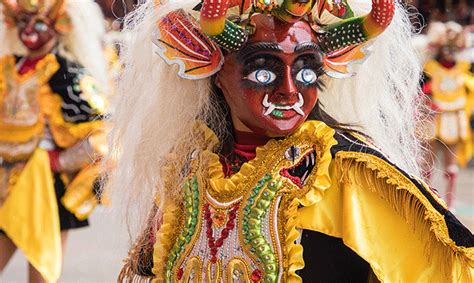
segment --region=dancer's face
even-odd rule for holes
[[[37,51],[44,47],[46,44],[51,42],[56,37],[56,33],[52,25],[51,21],[47,18],[40,15],[28,13],[20,13],[18,16],[17,25],[19,32],[19,37],[22,42],[27,49],[31,51]]]
[[[257,15],[252,18],[257,31],[250,37],[246,45],[237,52],[226,55],[224,66],[217,76],[217,84],[221,89],[230,108],[235,128],[243,128],[258,134],[273,137],[286,136],[298,128],[306,119],[316,104],[322,71],[322,58],[321,53],[317,47],[317,40],[315,34],[307,23],[302,21],[291,24],[276,23],[274,18],[263,15]]]

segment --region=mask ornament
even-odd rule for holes
[[[3,6],[3,11],[7,25],[18,28],[20,40],[30,50],[34,51],[39,49],[52,39],[57,34],[64,34],[70,31],[72,27],[71,21],[64,8],[65,4],[64,0],[41,1],[27,0],[10,1],[8,0],[0,0],[0,2]]]
[[[255,26],[250,19],[256,14],[265,14],[273,17],[282,23],[294,23],[300,21],[305,21],[309,23],[317,35],[317,43],[323,53],[324,69],[327,74],[333,77],[342,78],[353,76],[352,64],[361,63],[367,56],[366,50],[368,41],[377,37],[387,28],[393,17],[395,9],[394,0],[372,0],[372,11],[364,16],[355,17],[346,0],[287,0],[283,1],[267,0],[248,0],[242,1],[220,0],[205,0],[195,8],[199,10],[199,26],[192,15],[188,14],[181,10],[173,11],[160,20],[154,42],[159,49],[158,53],[167,63],[180,65],[179,76],[189,79],[201,79],[211,76],[220,70],[224,56],[221,51],[216,49],[216,45],[227,52],[235,52],[241,49],[255,32]],[[319,17],[324,11],[328,11],[342,20],[329,25],[322,24]],[[239,13],[228,18],[227,13],[234,8],[238,8]],[[203,53],[197,54],[201,48]]]

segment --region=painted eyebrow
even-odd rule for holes
[[[254,52],[261,51],[272,51],[283,52],[283,50],[279,44],[271,42],[259,42],[254,44],[248,45],[244,47],[239,51],[237,55],[237,59],[242,60],[250,54]]]
[[[317,44],[313,42],[303,42],[295,47],[294,52],[302,52],[308,50],[313,50],[318,52],[322,52],[318,44]]]

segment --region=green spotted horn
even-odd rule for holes
[[[390,24],[393,18],[395,10],[395,5],[394,0],[372,0],[372,10],[368,15],[364,16],[351,18],[336,24],[330,25],[324,28],[322,33],[318,36],[321,49],[326,53],[330,53],[337,50],[353,45],[359,45],[381,34]]]

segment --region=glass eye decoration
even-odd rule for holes
[[[45,32],[49,29],[48,28],[47,24],[41,21],[39,21],[35,23],[34,27],[35,31],[40,32]]]
[[[259,69],[259,70],[254,71],[245,78],[251,81],[265,85],[267,85],[271,83],[276,79],[276,75],[272,72],[268,70],[263,69]]]
[[[303,68],[298,72],[296,76],[296,80],[304,84],[305,85],[310,85],[316,82],[317,80],[317,75],[314,70],[307,68]]]

